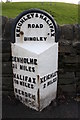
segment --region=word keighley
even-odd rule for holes
[[[50,19],[46,16],[40,13],[30,13],[26,15],[21,18],[17,24],[16,29],[16,37],[20,37],[20,29],[22,25],[24,22],[33,18],[38,18],[44,20],[47,24],[49,26],[51,34],[50,32],[50,34],[52,38],[55,34],[55,32],[53,24]],[[39,29],[37,28],[41,29],[46,26],[42,25],[44,24],[28,24],[26,29],[30,29],[32,28],[35,29],[33,28]],[[25,37],[26,37],[26,36],[25,35]],[[34,35],[34,37],[35,37],[35,36]]]

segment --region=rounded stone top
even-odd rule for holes
[[[12,41],[11,42],[13,43],[18,42],[16,43],[20,42],[24,43],[31,42],[49,42],[51,43],[58,42],[57,35],[58,37],[58,28],[56,23],[54,19],[50,14],[45,11],[38,9],[31,9],[27,10],[23,12],[18,16],[16,18],[14,21],[12,29],[12,39],[11,37]]]

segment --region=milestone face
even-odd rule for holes
[[[13,73],[14,91],[16,98],[17,98],[23,103],[31,108],[38,110],[36,111],[40,111],[44,108],[49,105],[50,102],[54,99],[55,99],[57,90],[57,79],[58,79],[57,75],[58,63],[58,44],[56,41],[56,23],[55,23],[53,18],[49,14],[44,11],[36,9],[32,9],[22,13],[15,19],[13,35],[14,37],[14,39],[11,45],[12,49],[12,61]]]
[[[26,42],[31,41],[50,42],[48,41],[53,42],[55,42],[55,31],[56,33],[55,23],[52,18],[49,14],[42,12],[44,11],[36,10],[32,10],[34,11],[29,11],[29,12],[23,15],[18,19],[15,29],[15,39],[17,43],[21,38],[22,40],[22,41]]]

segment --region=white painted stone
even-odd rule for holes
[[[28,59],[30,58],[37,59],[37,65],[27,64],[23,63],[23,64],[19,62],[14,62],[13,60],[13,64],[17,64],[17,69],[15,68],[13,68],[13,72],[15,75],[15,73],[22,76],[27,76],[33,78],[35,78],[36,84],[35,84],[31,82],[32,83],[25,81],[26,82],[24,83],[29,83],[31,87],[31,84],[33,84],[34,88],[35,89],[28,88],[30,87],[21,86],[20,83],[20,81],[24,81],[24,80],[17,79],[19,83],[19,84],[16,84],[14,80],[16,78],[13,78],[14,84],[14,88],[16,88],[20,90],[24,91],[33,95],[35,95],[35,100],[33,100],[34,104],[34,106],[29,104],[29,103],[26,104],[25,99],[25,98],[30,99],[31,102],[32,100],[32,98],[25,97],[24,95],[21,95],[23,99],[22,102],[27,105],[28,106],[37,110],[41,110],[48,105],[49,105],[52,100],[55,99],[56,95],[57,87],[57,80],[54,82],[52,84],[48,85],[47,84],[55,78],[57,79],[57,74],[57,72],[55,76],[50,79],[46,80],[46,81],[41,83],[41,80],[40,79],[43,78],[43,77],[56,72],[57,70],[58,51],[58,45],[57,43],[46,45],[45,43],[43,46],[37,45],[37,47],[34,43],[31,48],[32,48],[30,51],[30,43],[29,45],[15,43],[13,44],[12,45],[12,56],[17,57],[24,58],[28,58]],[[35,72],[25,71],[27,70],[22,70],[20,69],[20,65],[27,66],[29,67],[30,66],[35,68]],[[20,97],[19,93],[15,93],[15,95],[19,95]],[[39,75],[39,81],[38,78],[38,74]],[[44,85],[45,83],[45,87],[44,89]],[[39,91],[39,95],[38,97],[38,93]],[[56,49],[56,53],[55,51]]]
[[[37,13],[38,17],[36,17],[35,18],[36,12],[32,12],[34,13],[33,15],[34,17],[31,17],[31,13],[23,16],[22,16],[16,24],[15,31],[15,43],[11,43],[12,54],[12,58],[13,76],[14,92],[16,97],[23,103],[29,107],[34,109],[38,111],[40,111],[51,103],[51,101],[55,99],[56,98],[57,86],[57,80],[58,62],[58,43],[55,42],[55,35],[52,35],[53,33],[55,34],[55,27],[52,22],[50,18],[46,17],[45,14],[39,13],[37,11]],[[39,18],[41,14],[46,18],[53,27],[52,28],[54,32],[51,32],[50,24],[49,26],[45,21],[45,20]],[[23,22],[23,23],[19,29],[19,27],[20,21],[24,19],[22,18],[26,18],[27,15],[31,18]],[[20,29],[20,31],[16,31],[19,30]]]

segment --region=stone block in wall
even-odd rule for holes
[[[80,51],[80,41],[74,41],[72,45],[74,49],[75,48],[79,53]]]
[[[80,78],[80,72],[76,72],[75,75],[76,77]]]
[[[11,63],[9,62],[3,62],[2,65],[2,76],[0,76],[1,79],[2,77],[2,90],[5,91],[13,91],[13,76],[12,72]]]
[[[69,24],[60,26],[61,28],[61,35],[60,39],[62,39],[73,40],[73,25],[67,25]]]
[[[80,86],[80,78],[78,78],[78,80],[77,85]]]
[[[77,82],[77,78],[75,77],[75,73],[73,72],[65,72],[62,74],[58,74],[58,84],[61,85],[66,85],[75,84]]]
[[[2,41],[2,45],[1,44],[0,47],[2,46],[2,54],[3,53],[10,53],[11,51],[11,46],[9,41],[3,41],[5,40],[1,41],[0,40],[0,44]]]
[[[6,73],[8,74],[4,73],[6,74],[2,74],[0,77],[2,76],[3,77],[11,77],[12,79],[13,75],[14,74]]]
[[[2,90],[4,91],[5,90],[10,91],[8,90],[13,90],[13,81],[12,77],[4,77],[3,75],[2,80]]]
[[[8,17],[4,16],[0,16],[0,29],[1,27],[0,31],[1,30],[0,34],[3,36],[4,31],[6,23],[7,23],[8,19]]]
[[[2,41],[0,39],[0,53],[2,53]]]
[[[60,69],[63,68],[64,70],[64,62],[63,64],[60,60],[60,62],[58,62],[58,68]],[[60,71],[61,70],[59,70],[59,71]]]
[[[11,40],[11,34],[12,24],[14,20],[15,19],[10,18],[10,20],[9,18],[5,26],[4,35],[3,36],[4,40]]]
[[[2,62],[2,53],[0,53],[0,62]]]
[[[76,95],[76,84],[72,84],[70,85],[61,85],[57,86],[60,87],[62,91],[63,92],[67,94],[68,95],[73,95],[71,96]]]
[[[78,85],[77,88],[77,94],[79,94],[80,96],[80,85]]]
[[[73,31],[74,39],[77,40],[75,41],[80,40],[80,26],[78,24],[74,24],[73,27]]]
[[[58,75],[58,77],[61,79],[65,79],[63,78],[68,79],[74,79],[75,77],[75,73],[73,72],[65,72],[63,73]]]
[[[70,56],[66,55],[64,57],[64,63],[68,63],[71,64],[69,63],[73,64],[80,63],[79,59],[80,57],[79,55],[73,55],[75,56],[68,55]]]
[[[78,77],[77,88],[77,94],[79,94],[80,96],[80,77]]]
[[[2,75],[0,78],[0,91],[2,91]]]
[[[10,62],[5,62],[1,63],[0,64],[2,64],[2,74],[12,74],[12,63]]]
[[[79,65],[80,63],[80,55],[77,55],[78,63]]]
[[[0,38],[2,38],[2,17],[0,15]]]
[[[60,59],[59,57],[58,62],[58,66],[59,68],[63,68],[64,66],[64,59]]]
[[[68,53],[72,54],[76,53],[76,49],[73,48],[72,45],[62,45],[59,41],[59,53],[65,53],[63,54]]]
[[[63,54],[59,52],[58,55],[58,62],[59,64],[63,64],[64,62],[64,54]]]
[[[77,96],[78,94],[80,98],[80,83],[77,87]]]
[[[2,93],[2,105],[4,100],[5,103],[8,99],[12,101],[12,102],[16,102],[14,100],[15,97],[14,96],[13,98],[14,94],[13,90],[8,90],[10,91],[6,90],[3,90]],[[10,104],[10,103],[9,102],[9,104]]]
[[[72,45],[72,41],[65,39],[59,39],[59,43],[61,46],[65,46],[68,45],[66,46]]]
[[[2,16],[2,36],[5,30],[5,26],[8,20],[8,17],[4,16]]]
[[[2,62],[10,62],[11,60],[11,53],[3,53],[2,56]],[[0,61],[1,63],[1,58]],[[1,52],[0,54],[1,56]]]
[[[75,72],[80,71],[80,64],[64,64],[64,68],[63,68],[65,72]]]
[[[58,74],[63,74],[64,72],[64,68],[58,65]]]
[[[60,85],[70,85],[78,83],[77,82],[77,78],[72,79],[74,78],[65,78],[67,79],[63,78],[59,78],[58,83]]]

